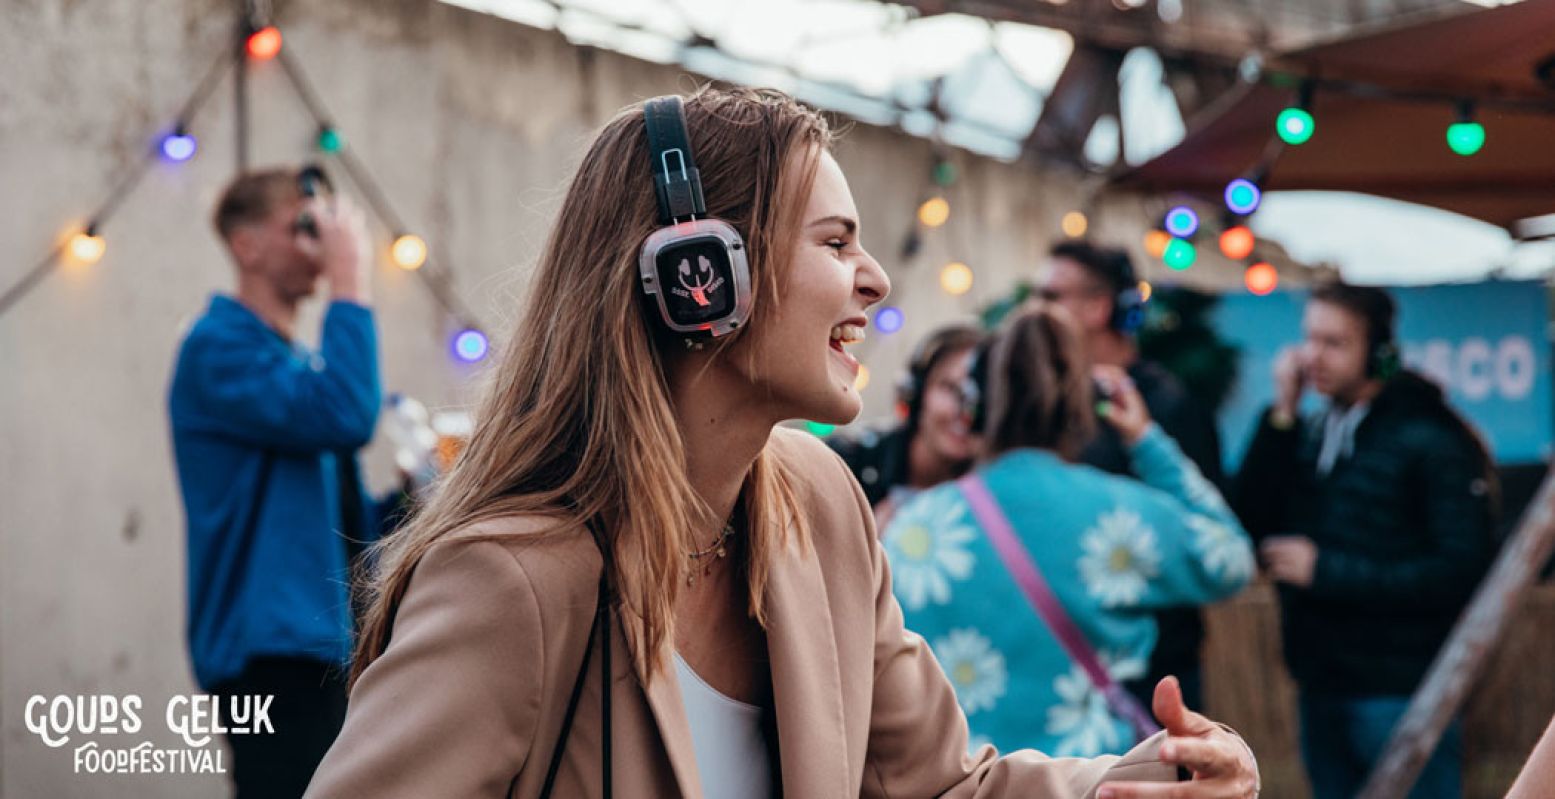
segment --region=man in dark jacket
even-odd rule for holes
[[[1248,529],[1261,543],[1261,560],[1280,591],[1286,662],[1300,689],[1303,755],[1317,799],[1349,799],[1358,791],[1421,680],[1493,557],[1493,475],[1486,452],[1468,426],[1447,406],[1439,387],[1399,367],[1392,299],[1380,289],[1335,283],[1314,289],[1304,315],[1305,344],[1282,354],[1276,366],[1277,400],[1261,419],[1233,491],[1233,502]],[[1459,797],[1462,735],[1454,722],[1425,769],[1411,797]],[[1320,414],[1304,419],[1296,415],[1305,384],[1330,401]]]
[[[1134,336],[1144,314],[1139,282],[1127,253],[1081,241],[1068,241],[1054,247],[1037,296],[1063,306],[1084,328],[1088,356],[1093,363],[1123,367],[1140,393],[1151,416],[1213,485],[1220,486],[1222,479],[1219,439],[1211,410],[1195,403],[1172,373],[1140,356]],[[1201,650],[1205,634],[1199,607],[1166,608],[1156,614],[1160,635],[1146,676],[1126,686],[1148,707],[1156,684],[1165,675],[1178,676],[1187,705],[1202,708]],[[1098,425],[1098,434],[1080,455],[1080,461],[1111,473],[1133,477],[1127,451],[1112,425]]]

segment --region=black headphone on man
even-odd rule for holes
[[[653,300],[667,329],[682,335],[688,346],[698,346],[706,340],[732,334],[747,322],[751,308],[751,282],[744,241],[738,231],[726,221],[707,216],[702,187],[686,125],[682,99],[674,94],[649,100],[644,104],[644,121],[661,227],[647,237],[638,255],[641,286],[645,296]]]
[[[1392,329],[1385,327],[1370,329],[1368,334],[1371,342],[1367,351],[1366,373],[1369,378],[1385,381],[1397,374],[1402,367],[1401,353]]]
[[[1139,287],[1139,283],[1131,260],[1125,251],[1117,250],[1107,255],[1114,274],[1118,275],[1118,281],[1124,285],[1114,296],[1113,310],[1109,322],[1110,327],[1121,333],[1130,334],[1136,333],[1143,326],[1145,319],[1145,298]]]

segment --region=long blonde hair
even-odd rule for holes
[[[439,539],[483,520],[511,514],[561,515],[567,520],[535,535],[581,534],[585,520],[598,521],[615,567],[612,576],[623,624],[639,643],[635,665],[645,682],[663,667],[665,642],[672,640],[672,616],[698,521],[712,516],[688,481],[682,435],[677,426],[665,374],[665,349],[679,343],[665,335],[638,292],[637,255],[641,243],[658,226],[641,103],[625,108],[603,127],[578,168],[541,256],[523,319],[508,339],[478,408],[473,434],[456,463],[404,525],[376,547],[376,570],[365,586],[369,602],[352,664],[352,684],[389,643],[394,614],[419,560]],[[687,126],[703,182],[708,213],[731,223],[745,238],[752,278],[752,328],[775,306],[822,149],[830,146],[833,134],[823,118],[780,92],[705,88],[684,99]],[[746,570],[751,615],[765,624],[763,593],[773,554],[792,540],[808,549],[808,529],[798,511],[792,476],[764,451],[746,478],[741,497],[748,528]],[[731,340],[759,331],[748,330],[720,341],[712,355],[722,358]]]

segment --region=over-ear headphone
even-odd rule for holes
[[[993,340],[991,335],[977,344],[973,351],[966,376],[963,380],[961,388],[963,413],[967,421],[968,432],[981,435],[986,426],[989,371],[988,362]]]
[[[638,256],[642,292],[653,300],[667,329],[684,335],[688,344],[732,333],[745,324],[751,310],[751,282],[744,241],[734,227],[725,221],[707,216],[700,177],[693,155],[680,96],[671,95],[648,100],[644,107],[645,127],[661,227],[647,237]]]
[[[1113,270],[1125,286],[1115,294],[1112,313],[1108,324],[1120,333],[1131,334],[1137,332],[1143,325],[1145,317],[1145,298],[1138,286],[1139,282],[1136,276],[1132,263],[1126,252],[1120,250],[1109,257],[1114,260]]]
[[[1368,346],[1366,355],[1365,372],[1368,378],[1386,381],[1395,375],[1402,367],[1400,350],[1392,325],[1393,315],[1391,304],[1387,304],[1386,310],[1372,310],[1364,313]],[[1383,294],[1379,304],[1388,298]]]
[[[907,369],[898,380],[895,386],[898,414],[904,422],[911,422],[917,418],[926,391],[929,373],[947,351],[974,345],[984,335],[975,326],[958,324],[937,329],[929,334],[918,343],[908,360]]]
[[[1370,379],[1387,380],[1394,376],[1402,367],[1400,350],[1391,332],[1374,339],[1375,343],[1369,347],[1367,356],[1366,373]]]

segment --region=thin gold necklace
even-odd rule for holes
[[[727,544],[734,534],[733,523],[726,523],[722,531],[708,548],[687,554],[694,564],[701,564],[703,576],[709,576],[715,559],[722,559],[727,557]],[[693,585],[696,570],[693,566],[687,576],[687,586]]]

